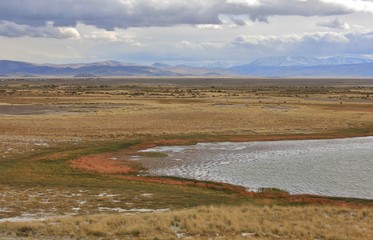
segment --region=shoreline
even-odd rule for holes
[[[368,132],[357,134],[342,134],[339,132],[329,134],[327,133],[304,135],[282,135],[244,136],[224,135],[197,137],[190,136],[182,138],[171,137],[155,140],[141,141],[140,143],[125,149],[112,153],[95,154],[72,160],[70,160],[70,166],[81,170],[109,176],[129,181],[135,181],[159,184],[163,184],[180,185],[213,189],[223,191],[227,191],[252,198],[260,198],[276,202],[291,203],[318,204],[325,205],[366,206],[373,207],[373,199],[328,196],[309,194],[291,194],[280,189],[265,188],[262,192],[255,192],[249,191],[246,187],[227,183],[210,181],[202,181],[194,179],[188,179],[177,177],[158,176],[146,175],[146,171],[143,166],[139,166],[136,160],[128,160],[130,156],[139,155],[138,151],[159,146],[170,146],[193,145],[198,143],[219,142],[242,142],[265,141],[279,141],[302,140],[320,140],[349,138],[372,137],[373,132],[367,131]],[[91,168],[85,168],[76,164],[83,158],[87,161]],[[90,159],[95,159],[96,164],[100,162],[100,165],[93,167],[90,164]],[[114,160],[118,154],[122,156],[123,161]],[[97,161],[98,157],[101,161]]]

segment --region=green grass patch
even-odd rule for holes
[[[162,158],[168,157],[168,154],[160,152],[141,152],[139,155],[146,157],[149,157]]]
[[[133,205],[129,208],[149,208],[153,209],[166,208],[181,208],[215,204],[219,205],[224,204],[241,204],[248,201],[242,197],[237,198],[235,193],[191,186],[181,186],[143,182],[119,179],[115,176],[96,174],[77,169],[71,168],[69,160],[77,158],[86,155],[108,152],[112,152],[126,148],[139,143],[139,141],[130,141],[120,143],[97,143],[83,144],[79,146],[69,145],[62,146],[58,149],[46,150],[31,154],[27,154],[5,161],[0,162],[0,185],[6,185],[19,188],[22,193],[24,188],[39,188],[41,189],[50,188],[66,190],[73,189],[84,189],[96,192],[102,192],[109,191],[114,194],[120,194],[128,196]],[[108,206],[127,208],[126,202],[116,203],[115,206],[110,202],[103,201],[104,206]],[[151,199],[136,197],[142,193],[150,193],[154,195]],[[43,207],[41,206],[35,205],[35,208]]]
[[[284,194],[288,194],[290,193],[285,190],[277,188],[259,188],[258,192],[261,193],[274,193],[278,194],[280,193]]]

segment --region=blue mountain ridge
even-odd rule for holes
[[[116,61],[106,61],[93,63],[73,64],[36,64],[17,61],[0,60],[0,76],[7,76],[11,77],[24,76],[72,76],[81,77],[88,76],[92,77],[113,76],[236,76],[269,77],[373,77],[373,60],[361,58],[341,57],[318,58],[310,57],[273,57],[271,58],[263,58],[255,60],[247,64],[234,66],[220,67],[195,67],[184,65],[173,66],[168,64],[160,63],[156,63],[150,66],[131,63],[123,63]],[[223,64],[219,63],[219,66]]]

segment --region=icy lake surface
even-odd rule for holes
[[[189,146],[175,146],[159,147],[143,150],[149,152],[161,152],[169,154],[167,158],[152,158],[143,160],[145,167],[149,168],[151,174],[183,177],[204,180],[211,180],[241,185],[253,190],[264,187],[271,187],[284,189],[292,193],[305,193],[335,196],[366,198],[373,199],[373,137],[340,139],[328,140],[311,140],[277,141],[234,143],[230,142],[214,143],[201,143]]]

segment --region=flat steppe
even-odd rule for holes
[[[245,192],[242,187],[210,182],[197,182],[189,179],[163,178],[148,176],[145,169],[137,162],[129,160],[131,156],[144,147],[159,145],[191,144],[204,141],[242,141],[352,137],[373,135],[373,79],[267,79],[225,78],[128,78],[95,79],[59,78],[0,79],[0,238],[13,239],[24,237],[39,239],[64,238],[69,239],[86,238],[113,239],[168,239],[188,237],[195,239],[368,239],[373,238],[372,225],[372,200],[347,199],[301,195],[290,195],[278,189],[266,189],[257,194]],[[163,157],[148,152],[148,157]],[[121,161],[115,161],[114,156],[122,156]]]

